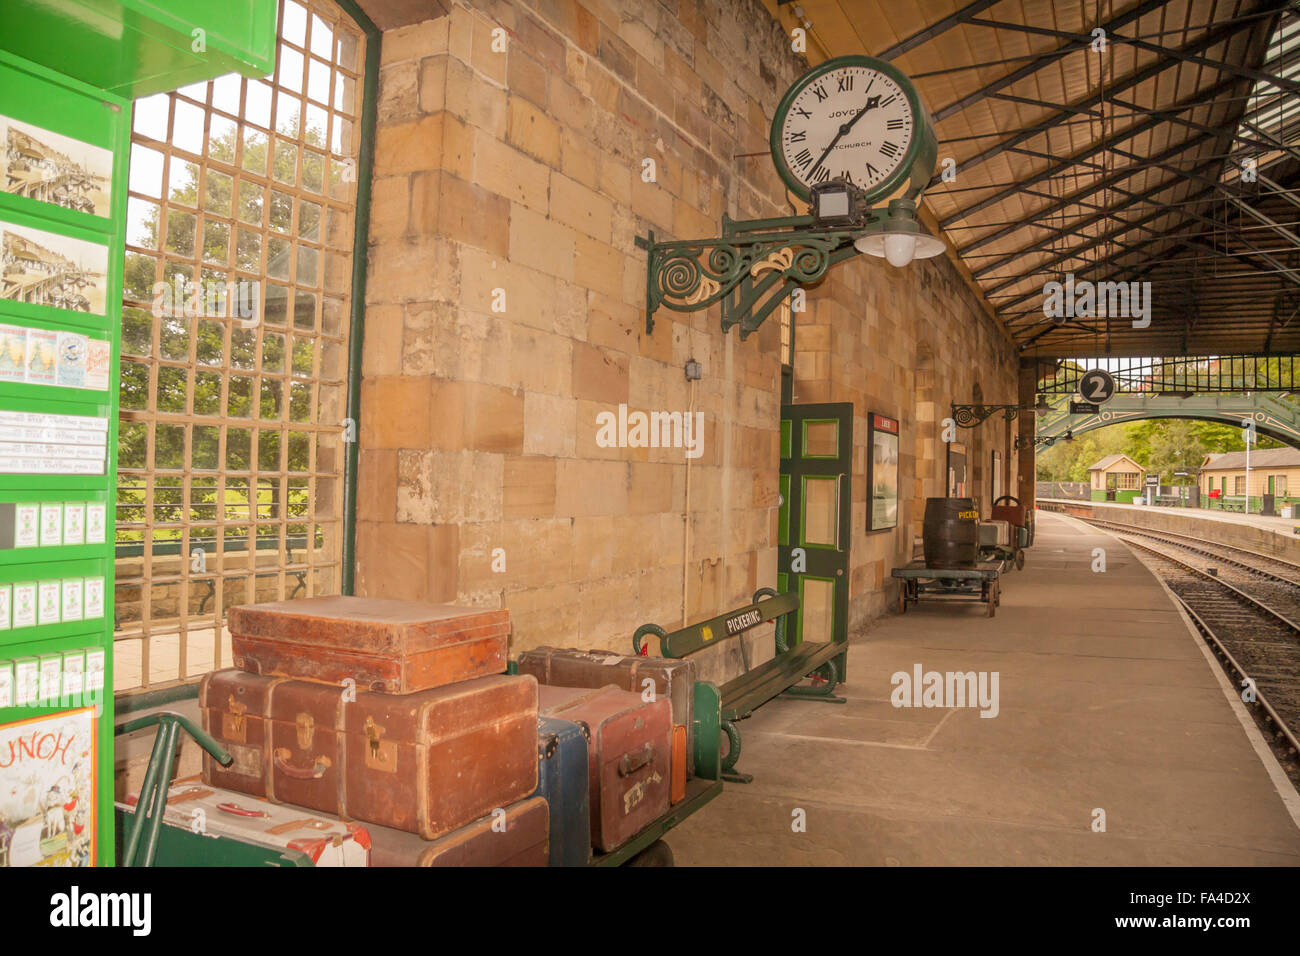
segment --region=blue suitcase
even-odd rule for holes
[[[539,717],[538,722],[538,785],[535,795],[545,798],[550,809],[550,866],[586,866],[591,856],[590,796],[588,753],[588,731],[584,725],[552,717]]]

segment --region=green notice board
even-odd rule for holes
[[[114,585],[114,530],[121,296],[132,97],[167,90],[232,72],[261,75],[273,69],[277,0],[172,0],[162,5],[150,0],[0,0],[0,867],[39,865],[111,865],[114,861],[112,628]]]
[[[130,102],[0,51],[0,866],[112,864],[113,858],[113,560],[119,340]]]

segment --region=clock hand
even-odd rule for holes
[[[809,171],[809,176],[819,168],[841,138],[849,133],[856,122],[868,111],[879,105],[880,95],[869,98],[863,108],[856,113],[850,120],[841,125],[836,135],[816,162]]]

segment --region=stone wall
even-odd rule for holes
[[[635,626],[650,619],[669,626],[744,602],[758,586],[775,584],[779,405],[779,329],[773,319],[747,341],[721,333],[717,309],[687,315],[660,309],[652,335],[644,331],[645,256],[633,239],[651,229],[661,238],[714,236],[724,213],[738,219],[790,213],[766,152],[769,120],[782,93],[806,66],[758,0],[485,0],[455,5],[448,16],[384,34],[364,342],[357,551],[357,593],[509,607],[514,621],[512,653],[544,642],[624,648]],[[906,550],[919,496],[940,491],[943,471],[936,422],[979,381],[989,401],[1012,401],[1015,381],[1010,350],[945,261],[896,271],[879,261],[843,265],[809,295],[809,312],[799,316],[796,401],[855,401],[853,624],[862,624],[884,604],[889,563]],[[904,519],[897,533],[865,534],[865,415],[871,410],[903,419]],[[681,448],[606,448],[597,443],[597,415],[622,405],[642,411],[700,411],[704,422],[702,456],[688,462]],[[690,357],[703,363],[703,381],[688,387],[682,368]],[[653,159],[655,182],[641,175]]]

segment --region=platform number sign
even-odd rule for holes
[[[1096,368],[1085,372],[1079,381],[1079,391],[1083,399],[1087,402],[1097,404],[1107,402],[1114,396],[1116,389],[1114,380],[1110,373],[1103,369]]]

